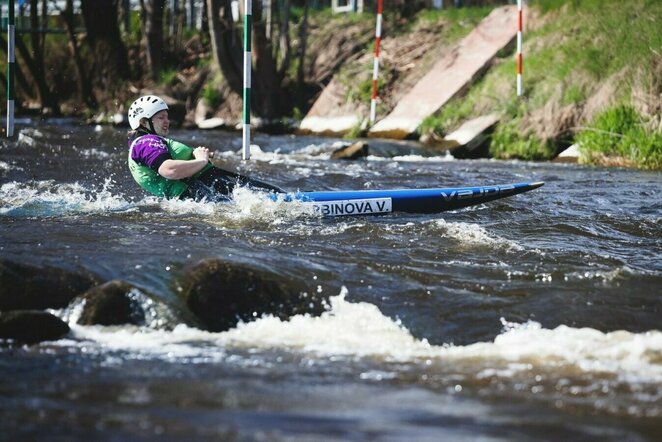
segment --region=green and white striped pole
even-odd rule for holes
[[[252,0],[245,0],[244,15],[244,64],[243,87],[243,156],[243,160],[250,160],[250,118],[251,72],[251,35],[252,13]]]
[[[7,124],[6,129],[7,133],[7,137],[12,137],[14,132],[14,72],[15,54],[14,50],[15,44],[15,25],[14,0],[8,0],[8,26],[7,30],[8,42],[8,49],[7,53],[8,57],[7,70]]]

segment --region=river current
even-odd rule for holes
[[[544,181],[546,186],[527,193],[467,209],[435,215],[396,214],[322,219],[303,204],[271,201],[241,188],[232,204],[165,201],[146,196],[133,182],[126,166],[125,130],[54,121],[19,125],[17,141],[0,141],[0,254],[9,261],[93,272],[105,279],[127,280],[175,306],[179,301],[172,286],[173,277],[187,265],[209,257],[261,267],[297,279],[330,298],[326,312],[318,317],[299,315],[286,320],[260,316],[227,332],[213,333],[169,321],[155,313],[144,326],[80,326],[69,311],[52,311],[71,323],[68,337],[32,346],[0,348],[0,440],[259,440],[290,441],[659,440],[662,428],[662,181],[661,173],[545,163],[455,160],[445,155],[434,156],[412,144],[368,140],[372,154],[367,159],[351,162],[328,159],[339,140],[307,137],[255,135],[251,161],[240,161],[240,136],[229,132],[173,131],[173,137],[191,145],[209,145],[219,166],[271,182],[289,191],[445,187]]]

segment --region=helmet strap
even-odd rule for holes
[[[148,121],[150,131],[152,134],[156,134],[156,133],[155,129],[153,125],[152,118],[149,118]]]

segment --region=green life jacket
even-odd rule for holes
[[[158,197],[164,197],[168,199],[174,198],[178,198],[189,188],[184,180],[171,180],[162,176],[152,169],[135,161],[131,157],[131,151],[136,142],[143,137],[137,137],[130,145],[128,157],[128,163],[130,171],[135,181],[146,191]],[[161,137],[167,146],[171,158],[177,160],[190,160],[194,158],[193,153],[193,149],[183,143],[170,139]],[[213,166],[210,162],[201,170],[191,177],[195,178]]]

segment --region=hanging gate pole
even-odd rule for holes
[[[520,97],[523,95],[522,78],[522,65],[523,61],[522,50],[522,37],[523,19],[522,6],[523,0],[518,0],[517,6],[518,10],[518,20],[517,43],[517,96]]]
[[[372,92],[370,112],[370,122],[374,124],[376,117],[377,88],[377,84],[379,65],[379,57],[381,36],[382,18],[383,4],[382,0],[378,0],[377,9],[377,14],[375,38],[375,56],[373,66],[372,88]]]
[[[8,0],[8,26],[7,30],[8,34],[8,49],[7,53],[8,57],[7,70],[7,122],[6,131],[7,137],[12,137],[14,132],[14,72],[15,54],[14,50],[15,44],[15,25],[14,0]]]
[[[244,61],[243,84],[243,127],[242,156],[244,160],[250,160],[250,105],[251,73],[251,35],[252,13],[252,0],[245,0],[244,15]]]

